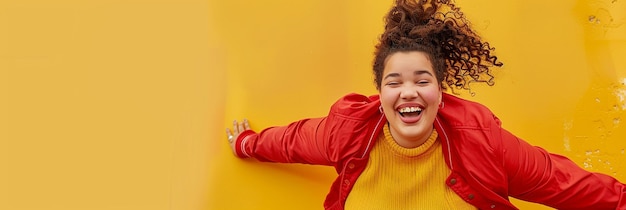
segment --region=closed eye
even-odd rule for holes
[[[384,85],[388,86],[396,86],[400,84],[399,82],[389,82]]]

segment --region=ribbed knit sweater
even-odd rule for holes
[[[348,197],[345,206],[345,210],[418,209],[470,209],[475,210],[476,208],[463,200],[446,185],[445,181],[450,171],[444,161],[441,142],[439,141],[437,133],[434,129],[428,140],[423,144],[415,148],[404,148],[396,143],[389,130],[389,126],[385,125],[383,134],[373,147],[365,171],[360,175]]]

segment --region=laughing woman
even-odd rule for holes
[[[333,166],[339,174],[326,198],[324,209],[517,209],[507,198],[512,197],[561,209],[626,209],[626,186],[610,176],[585,171],[568,159],[531,145],[502,128],[499,120],[485,106],[445,93],[446,89],[467,89],[470,82],[493,84],[491,69],[502,65],[493,54],[493,48],[472,30],[458,7],[448,0],[419,1],[397,0],[386,17],[385,29],[376,47],[373,69],[378,95],[368,96],[349,94],[338,100],[325,117],[299,120],[286,126],[268,128],[258,133],[251,130],[246,119],[241,123],[236,122],[232,130],[227,129],[228,140],[237,157],[284,163],[301,163]]]

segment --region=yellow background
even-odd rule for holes
[[[269,0],[265,1],[223,0],[140,0],[88,1],[0,0],[0,209],[17,210],[88,209],[92,210],[297,209],[320,209],[334,176],[333,168],[314,166],[261,163],[233,158],[223,131],[235,119],[249,118],[255,130],[274,125],[281,125],[301,118],[323,116],[333,101],[349,92],[376,94],[370,73],[373,47],[382,28],[382,18],[392,1]],[[505,66],[497,72],[496,86],[474,85],[475,96],[462,92],[463,97],[486,104],[503,120],[505,128],[534,144],[569,157],[583,168],[612,175],[626,182],[626,113],[626,1],[614,0],[505,1],[457,0],[479,33],[494,46]],[[538,205],[514,201],[522,209],[542,209]]]

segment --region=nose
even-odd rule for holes
[[[411,100],[417,98],[419,95],[416,89],[411,87],[404,87],[402,91],[400,93],[400,97],[405,100]]]

